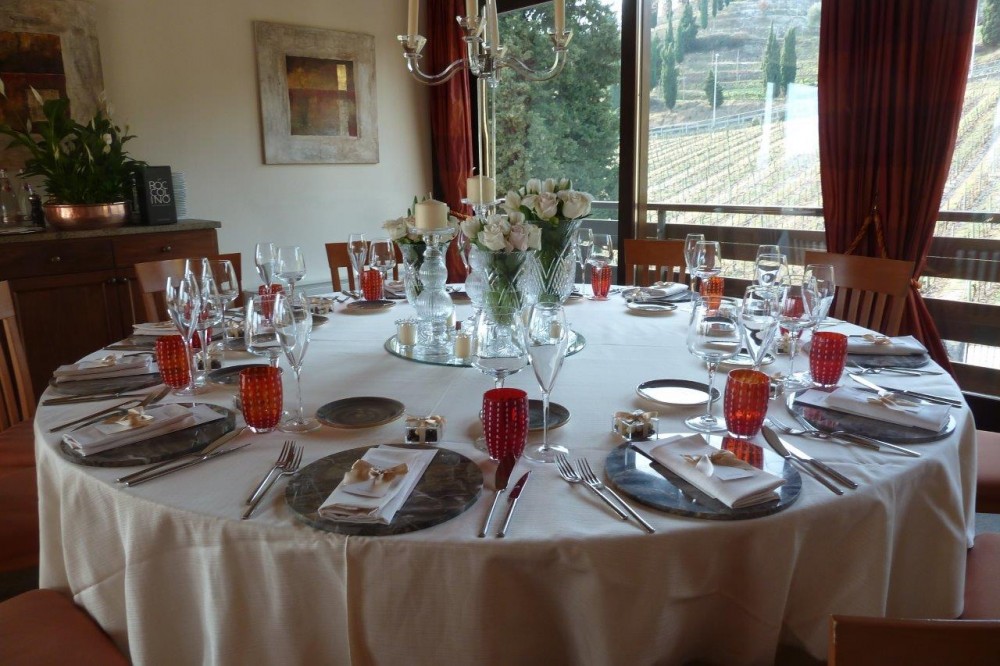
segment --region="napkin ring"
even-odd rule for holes
[[[640,410],[632,411],[618,411],[613,415],[612,430],[626,440],[631,442],[648,440],[656,436],[658,425],[657,412],[648,412]]]
[[[400,476],[407,474],[409,470],[405,463],[401,463],[389,468],[380,468],[363,459],[358,459],[352,466],[350,474],[355,482],[371,479],[375,483],[383,482],[387,483]]]
[[[126,430],[147,426],[154,417],[145,413],[142,407],[129,409],[123,416],[115,415],[106,419],[101,423],[126,426]]]
[[[424,417],[406,416],[404,430],[404,442],[408,444],[437,444],[443,439],[445,420],[441,415],[429,415]]]
[[[871,333],[863,335],[863,339],[876,345],[883,345],[888,346],[894,344],[890,337],[880,334]]]

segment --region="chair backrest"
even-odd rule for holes
[[[834,266],[834,276],[837,287],[835,299],[829,315],[881,332],[890,336],[898,334],[914,268],[915,262],[812,251],[805,251],[805,264],[828,264]]]
[[[995,664],[1000,651],[1000,620],[908,620],[885,618],[840,616],[834,614],[831,618],[828,660],[829,666],[881,666],[887,664],[927,665],[948,664]]]
[[[167,318],[166,307],[163,297],[168,276],[176,280],[183,277],[186,259],[169,259],[158,261],[146,262],[135,264],[134,268],[143,300],[145,321],[162,321]],[[226,253],[228,254],[210,255],[208,259],[227,260],[232,262],[239,283],[242,284],[241,258],[240,253]],[[242,306],[243,302],[242,289],[240,289],[240,295],[232,307]]]
[[[682,283],[688,283],[685,273],[684,241],[675,240],[625,239],[624,244],[626,283],[642,286],[648,286],[658,281],[666,281]]]
[[[325,245],[331,276],[333,291],[339,292],[344,291],[342,287],[343,283],[340,276],[340,269],[346,269],[349,291],[356,291],[355,278],[346,242],[325,243]],[[395,247],[396,265],[392,270],[393,279],[398,281],[400,266],[404,259],[397,243]]]
[[[35,405],[34,396],[24,348],[14,306],[12,293],[7,282],[0,282],[0,393],[2,393],[2,405],[0,405],[0,431],[33,417]]]

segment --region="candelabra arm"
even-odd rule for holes
[[[403,55],[406,61],[407,69],[416,80],[425,85],[439,85],[446,82],[459,72],[468,67],[467,61],[463,59],[456,60],[449,64],[444,70],[437,74],[429,74],[422,71],[419,64],[422,57],[421,51],[426,41],[424,37],[417,35],[412,37],[407,35],[401,35],[397,37],[403,49]]]
[[[540,71],[533,69],[521,60],[513,56],[503,56],[499,63],[499,67],[509,67],[526,79],[537,82],[550,80],[559,74],[565,65],[567,54],[567,47],[572,37],[573,33],[569,31],[563,32],[561,36],[550,31],[549,36],[553,43],[553,50],[555,54],[555,61],[548,70]]]

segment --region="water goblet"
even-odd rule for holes
[[[354,285],[360,285],[360,273],[366,262],[368,254],[368,243],[364,233],[350,233],[347,244],[348,253],[355,279],[352,281]]]
[[[764,253],[757,256],[755,263],[755,279],[756,283],[762,286],[770,288],[777,288],[783,285],[788,277],[788,271],[787,258],[782,253]]]
[[[588,264],[594,242],[594,235],[592,229],[581,227],[574,231],[573,244],[575,255],[577,262],[580,266],[582,283],[581,288],[581,293],[585,290],[586,280],[586,267]]]
[[[779,245],[775,244],[763,244],[759,245],[756,253],[756,257],[759,257],[765,254],[783,254]]]
[[[779,327],[779,318],[781,303],[781,292],[775,289],[758,285],[752,285],[746,288],[740,313],[743,333],[743,342],[752,362],[752,369],[756,370],[760,368],[776,338]]]
[[[255,249],[255,267],[260,278],[269,290],[273,283],[275,258],[275,247],[274,243],[268,242],[261,242],[256,244]]]
[[[525,455],[528,459],[545,463],[555,462],[558,453],[567,454],[568,448],[558,445],[550,445],[547,439],[549,403],[551,391],[562,366],[569,342],[569,331],[563,306],[557,303],[538,303],[532,306],[524,333],[527,350],[536,379],[542,392],[543,402],[542,444],[532,447]]]
[[[696,294],[695,290],[694,269],[696,258],[697,243],[701,242],[705,240],[704,234],[691,233],[686,235],[684,246],[684,251],[685,263],[690,285],[692,302],[695,300]]]
[[[519,371],[528,364],[528,356],[523,334],[523,324],[520,313],[517,309],[483,309],[477,317],[475,329],[475,348],[472,358],[472,365],[480,371],[494,378],[495,388],[502,388],[506,377]]]
[[[297,246],[282,246],[277,249],[275,265],[275,274],[281,279],[289,284],[289,290],[290,294],[294,293],[295,286],[297,282],[304,278],[306,274],[306,268],[305,259],[301,247]]]
[[[274,307],[278,294],[263,294],[252,296],[246,303],[244,330],[246,348],[248,352],[268,359],[270,367],[278,368],[278,360],[282,352],[281,345],[274,327],[273,318]]]
[[[706,362],[708,369],[708,395],[704,414],[688,418],[685,423],[690,429],[701,432],[721,432],[727,429],[724,419],[715,417],[712,413],[712,396],[715,376],[719,363],[736,355],[741,345],[739,308],[733,300],[722,299],[717,307],[711,307],[708,301],[700,300],[695,303],[690,322],[687,337],[687,345],[690,353]]]
[[[794,367],[795,359],[798,349],[798,340],[804,330],[811,327],[815,324],[809,308],[817,301],[815,291],[806,284],[788,286],[784,291],[780,309],[779,322],[782,331],[787,331],[789,335],[789,353],[790,357],[787,375],[782,380],[785,390],[796,390],[809,387],[813,383],[802,373],[796,374]]]
[[[380,295],[380,300],[385,300],[384,285],[385,281],[388,280],[388,272],[396,266],[395,246],[392,240],[388,238],[380,238],[371,241],[369,252],[369,264],[373,269],[378,271],[382,276],[382,289]]]
[[[307,432],[318,429],[320,425],[316,419],[304,416],[301,386],[301,372],[304,359],[310,340],[312,325],[312,316],[306,296],[301,294],[277,295],[274,306],[273,323],[281,348],[293,370],[296,382],[297,402],[297,410],[293,416],[281,423],[279,429],[285,432]]]

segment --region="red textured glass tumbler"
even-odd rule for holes
[[[283,408],[283,395],[280,369],[268,366],[257,366],[241,370],[240,375],[240,396],[244,418],[251,431],[258,433],[270,432],[275,429],[281,419]]]
[[[189,359],[183,339],[181,335],[160,336],[156,341],[155,345],[158,368],[164,383],[175,390],[183,389],[188,386],[191,380]]]
[[[817,332],[813,334],[809,354],[810,373],[814,382],[820,386],[826,388],[837,386],[842,375],[846,363],[848,338],[845,334],[833,332]]]
[[[703,280],[700,286],[700,296],[707,301],[710,308],[718,308],[723,295],[725,282],[723,276],[715,275],[707,278]]]
[[[766,416],[770,392],[770,377],[763,372],[747,369],[738,369],[730,372],[727,381],[724,400],[724,416],[730,436],[740,439],[748,439],[755,436],[760,430]]]
[[[374,301],[381,300],[383,295],[383,278],[379,271],[371,269],[366,269],[361,272],[360,279],[362,292],[365,300],[370,301]]]
[[[511,456],[516,458],[522,456],[527,440],[529,421],[529,403],[526,391],[510,388],[499,388],[490,390],[484,393],[481,416],[485,442],[491,459],[498,460]]]
[[[591,275],[592,280],[593,298],[596,300],[606,300],[610,290],[612,274],[612,269],[610,265],[606,265],[601,267],[593,267]]]

